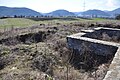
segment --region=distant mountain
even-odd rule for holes
[[[108,12],[112,15],[120,14],[120,8],[118,8],[112,11],[110,11]]]
[[[75,14],[66,10],[64,10],[60,9],[62,10],[57,10],[46,14],[46,15],[51,16],[75,16]]]
[[[81,13],[82,12],[71,12],[77,15]]]
[[[12,16],[17,15],[18,16],[22,15],[27,16],[51,16],[55,17],[66,16],[83,16],[84,15],[88,16],[92,17],[90,16],[103,17],[115,17],[116,14],[120,14],[120,8],[116,9],[112,11],[106,11],[108,10],[103,11],[95,9],[94,10],[90,10],[82,12],[70,12],[66,10],[62,9],[58,10],[48,13],[40,13],[31,9],[27,8],[22,7],[24,8],[10,7],[0,6],[0,16]]]
[[[81,16],[82,17],[84,12],[73,12],[75,15],[80,17]]]
[[[22,15],[27,16],[40,16],[43,15],[38,12],[33,10],[32,10],[28,8],[12,8],[10,7],[0,6],[0,16],[12,16],[17,15],[18,16]]]
[[[108,10],[104,10],[104,12],[110,12]]]
[[[109,14],[103,11],[94,9],[95,10],[89,10],[82,13],[82,15],[94,16],[98,16],[102,17],[107,16],[111,16]]]

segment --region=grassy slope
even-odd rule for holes
[[[31,26],[33,24],[37,24],[37,22],[27,19],[19,18],[9,18],[5,19],[0,19],[0,28],[9,27],[13,27],[11,26],[16,27],[22,27]]]
[[[44,21],[36,21],[28,19],[20,18],[7,18],[5,19],[0,19],[0,28],[5,28],[18,27],[28,27],[33,25],[37,25],[38,23],[38,25],[42,23],[44,24],[49,23],[53,22],[51,23],[55,22],[54,23],[58,22],[58,20],[54,20]],[[65,21],[65,23],[67,22],[69,21]],[[64,22],[63,20],[62,22]]]
[[[5,28],[18,27],[28,27],[34,25],[38,25],[42,23],[43,24],[52,24],[52,25],[56,23],[59,23],[64,24],[62,23],[67,24],[74,22],[93,22],[91,23],[96,22],[115,22],[116,24],[116,20],[109,20],[105,19],[95,18],[93,20],[89,20],[85,19],[76,18],[76,20],[50,20],[40,21],[36,21],[28,19],[20,18],[9,18],[5,19],[0,19],[0,28]]]
[[[93,20],[99,20],[97,21],[106,20],[108,19],[98,18],[93,18]]]
[[[28,19],[20,18],[7,18],[5,19],[0,19],[0,28],[5,28],[18,27],[26,27],[34,25],[37,25],[38,23],[38,25],[42,23],[45,24],[57,23],[59,21],[59,23],[68,23],[76,21],[85,21],[81,19],[80,19],[68,21],[64,20],[53,20],[41,21],[36,21]]]
[[[37,24],[44,23],[44,24],[52,22],[57,22],[58,20],[44,21],[34,21],[29,19],[19,18],[9,18],[5,19],[0,19],[0,28],[8,27],[6,28],[15,27],[26,27]]]

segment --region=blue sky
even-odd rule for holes
[[[49,12],[59,9],[63,9],[68,10],[72,12],[79,12],[84,10],[83,7],[84,0],[0,0],[0,6],[16,7],[26,7],[37,11],[40,12],[46,13]],[[85,0],[86,5],[85,10],[92,9],[108,10],[112,10],[120,7],[120,0]]]

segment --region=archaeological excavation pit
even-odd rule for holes
[[[114,60],[114,58],[116,54],[120,54],[118,51],[119,51],[120,47],[120,29],[107,28],[99,27],[100,28],[95,28],[91,30],[84,30],[80,33],[79,33],[72,35],[68,36],[67,39],[67,44],[69,49],[73,51],[72,54],[72,56],[70,58],[70,62],[74,67],[78,69],[82,69],[86,71],[96,70],[98,67],[99,66],[103,64],[108,64],[112,65],[111,64]],[[107,71],[106,72],[107,74]]]
[[[32,33],[28,33],[20,34],[15,36],[11,36],[4,39],[4,38],[0,40],[0,44],[9,45],[23,44],[29,44],[33,43],[44,42],[45,39],[50,35],[56,33],[53,31],[37,31],[39,32]]]
[[[104,28],[103,29],[99,29],[92,32],[88,34],[83,35],[82,37],[86,37],[95,39],[107,41],[120,43],[120,30],[118,29]]]

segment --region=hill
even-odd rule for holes
[[[33,10],[32,10],[28,8],[15,8],[17,7],[14,8],[10,7],[0,6],[0,16],[12,16],[17,15],[18,16],[22,15],[27,16],[40,16],[43,15],[38,12]]]
[[[57,10],[46,14],[46,15],[51,16],[75,16],[75,14],[66,10],[64,10],[60,9],[62,10]]]
[[[112,11],[108,11],[106,10],[104,11],[95,9],[91,10],[89,10],[82,12],[70,12],[66,10],[62,9],[56,10],[49,13],[40,13],[34,10],[28,8],[22,7],[20,8],[16,7],[12,7],[0,6],[0,16],[15,16],[13,15],[21,16],[19,15],[28,16],[47,16],[60,17],[61,16],[65,17],[70,16],[83,16],[83,15],[91,17],[91,16],[94,17],[113,17],[117,14],[120,14],[120,8],[118,8]]]
[[[94,9],[95,10],[89,10],[82,13],[82,15],[93,16],[103,17],[110,16],[109,14],[103,11]]]
[[[112,15],[120,14],[120,8],[118,8],[112,11],[110,11],[108,12]]]

